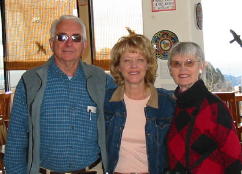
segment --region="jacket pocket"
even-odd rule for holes
[[[113,120],[115,113],[114,112],[104,111],[104,116],[106,124],[107,123]]]
[[[155,124],[156,126],[157,127],[161,129],[168,128],[170,126],[172,118],[170,117],[166,117],[164,118],[159,118],[155,120]]]

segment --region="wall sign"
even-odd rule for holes
[[[152,0],[152,12],[165,11],[177,10],[176,9],[176,0]]]
[[[163,60],[167,60],[168,58],[168,53],[172,46],[179,41],[177,35],[174,33],[168,30],[164,30],[157,32],[152,38],[151,42],[154,47],[155,47],[156,53],[156,58],[163,59]]]

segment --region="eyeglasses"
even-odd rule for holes
[[[82,40],[82,36],[79,34],[74,34],[70,36],[66,34],[57,34],[55,37],[55,39],[61,42],[63,42],[67,41],[70,37],[72,41],[75,42],[81,42]]]
[[[190,68],[194,66],[196,62],[201,62],[199,60],[195,60],[187,59],[183,62],[179,61],[173,61],[173,59],[170,63],[170,66],[173,68],[181,68],[183,64],[184,67]]]

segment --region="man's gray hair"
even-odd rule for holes
[[[63,15],[61,16],[57,19],[52,22],[50,30],[50,37],[53,38],[56,34],[56,29],[59,23],[60,24],[62,21],[67,20],[72,20],[76,22],[76,23],[81,25],[82,31],[83,42],[84,40],[85,42],[87,38],[86,35],[86,27],[83,21],[79,17],[71,15]]]

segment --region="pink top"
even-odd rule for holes
[[[124,130],[123,131],[120,149],[119,156],[119,160],[115,169],[115,172],[125,173],[136,172],[148,172],[148,166],[146,149],[145,132],[145,126],[146,120],[144,110],[149,99],[149,97],[143,100],[135,100],[128,98],[124,93],[124,99],[126,106],[127,113],[127,117]]]

